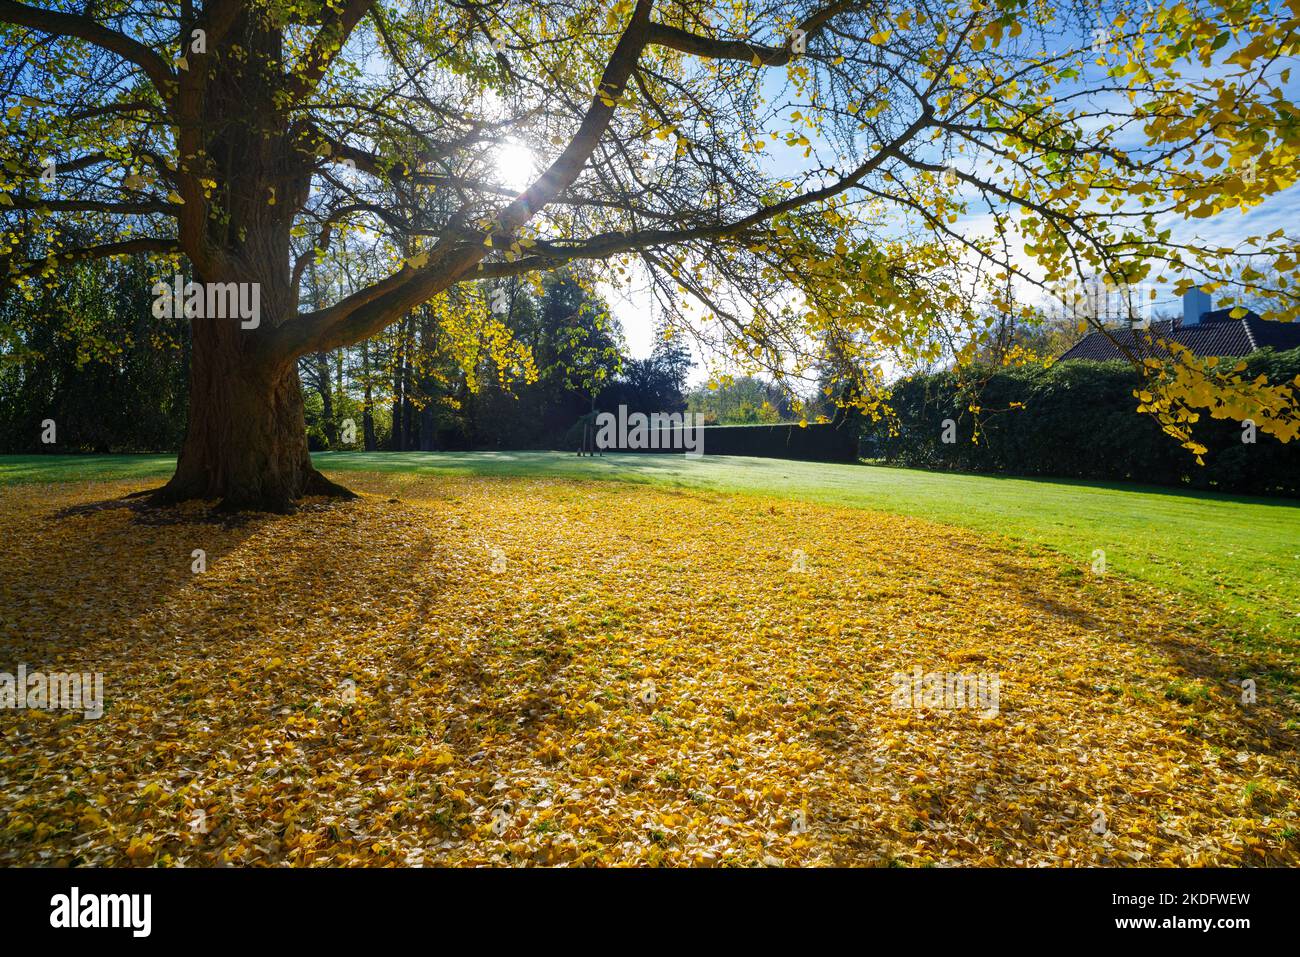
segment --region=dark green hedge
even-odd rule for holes
[[[841,424],[812,424],[802,427],[797,424],[771,424],[703,427],[703,455],[734,455],[830,462],[857,462],[858,430],[852,422]],[[659,448],[615,450],[621,452],[679,453],[685,447],[674,429],[660,429],[659,434]],[[569,432],[569,443],[575,451],[581,440],[581,423]],[[592,421],[589,415],[581,421]]]
[[[705,426],[704,431],[703,450],[706,455],[736,455],[832,462],[857,462],[856,430],[849,424],[827,424],[803,425],[794,424],[772,424],[725,426]]]
[[[960,389],[951,372],[913,377],[898,385],[892,400],[900,425],[899,435],[890,436],[884,422],[865,424],[862,454],[909,466],[929,469],[1126,481],[1273,495],[1300,496],[1300,440],[1285,444],[1257,430],[1255,444],[1244,444],[1242,423],[1204,418],[1193,427],[1196,438],[1209,448],[1202,467],[1173,439],[1163,433],[1153,418],[1136,412],[1137,373],[1125,362],[1069,361],[1046,367],[1025,367],[992,371],[978,388]],[[1265,374],[1275,383],[1300,375],[1300,349],[1281,353],[1263,350],[1247,357],[1247,376]],[[980,443],[972,443],[973,415],[968,410],[972,402],[983,409]],[[943,419],[955,420],[957,440],[953,445],[942,442]],[[999,412],[1015,402],[1024,403],[1025,409]]]

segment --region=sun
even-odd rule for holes
[[[495,162],[498,180],[503,186],[520,192],[529,185],[535,176],[536,158],[533,152],[527,147],[516,142],[506,142],[496,153]]]

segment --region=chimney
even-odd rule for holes
[[[1182,325],[1186,326],[1199,324],[1203,315],[1211,310],[1211,299],[1209,295],[1198,288],[1192,288],[1183,295],[1183,316]]]

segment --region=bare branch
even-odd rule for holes
[[[49,269],[75,262],[146,253],[181,253],[182,249],[176,240],[157,237],[142,237],[90,247],[61,250],[43,259],[30,261],[21,264],[4,262],[6,282],[11,283],[17,279],[37,276]]]
[[[141,68],[162,96],[169,96],[169,88],[175,79],[175,75],[162,58],[147,46],[123,34],[108,28],[88,17],[45,10],[8,0],[0,0],[0,21],[22,26],[50,35],[78,38],[114,53]]]

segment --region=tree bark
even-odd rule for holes
[[[188,430],[173,478],[154,497],[161,505],[192,499],[219,500],[222,510],[253,510],[289,513],[298,499],[308,495],[356,496],[323,476],[313,467],[307,446],[301,385],[296,362],[249,356],[248,339],[242,339],[238,323],[227,320],[195,320],[193,327]]]

